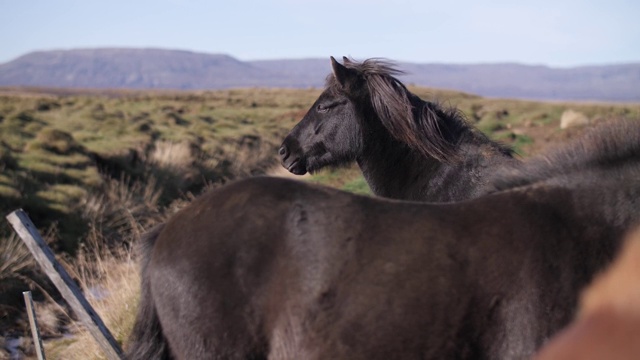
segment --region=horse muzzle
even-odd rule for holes
[[[302,175],[307,174],[306,163],[302,157],[297,155],[292,154],[288,146],[283,143],[279,150],[279,154],[281,158],[281,162],[282,166],[292,173],[296,175]]]

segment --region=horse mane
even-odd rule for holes
[[[522,186],[526,186],[563,176],[595,169],[605,169],[610,171],[610,177],[615,178],[614,169],[630,163],[636,165],[640,177],[640,120],[621,120],[604,122],[587,131],[580,137],[520,164],[504,168],[498,171],[490,182],[496,191],[506,190]],[[588,176],[584,172],[582,176]]]
[[[405,73],[395,68],[395,64],[387,60],[378,58],[369,59],[359,62],[345,58],[344,66],[355,71],[358,75],[358,85],[363,84],[374,111],[384,127],[388,130],[392,137],[425,155],[443,162],[450,162],[459,158],[456,152],[457,139],[461,133],[469,129],[467,122],[462,113],[456,109],[443,109],[438,104],[424,101],[409,91],[395,76]],[[327,77],[326,88],[338,91],[344,91],[333,75]],[[441,121],[444,117],[448,121]]]

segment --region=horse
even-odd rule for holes
[[[556,335],[537,355],[536,360],[593,359],[606,359],[610,360],[637,359],[640,353],[640,292],[640,228],[627,239],[622,251],[617,256],[615,261],[604,273],[597,276],[595,280],[582,294],[580,298],[580,311],[572,324]]]
[[[443,359],[512,359],[532,356],[543,343],[572,320],[580,290],[614,258],[625,232],[640,220],[640,122],[625,122],[591,131],[579,141],[516,166],[503,168],[487,195],[459,202],[436,204],[361,196],[317,185],[280,178],[258,177],[234,182],[202,195],[141,239],[141,296],[137,318],[127,346],[128,359]]]
[[[369,59],[359,63],[344,57],[344,66],[331,57],[332,74],[327,77],[325,89],[303,118],[285,138],[279,150],[282,165],[293,174],[301,175],[329,166],[337,167],[356,161],[372,192],[379,196],[396,199],[435,202],[449,202],[474,198],[486,192],[487,177],[504,165],[516,162],[511,148],[490,139],[466,121],[462,113],[453,108],[447,109],[435,103],[425,101],[409,91],[395,76],[402,73],[389,62],[381,59]]]

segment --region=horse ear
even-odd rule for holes
[[[343,57],[343,62],[346,66],[346,64],[350,64],[352,62],[348,57],[344,56]]]
[[[354,70],[348,68],[336,61],[334,57],[331,57],[331,63],[334,75],[336,79],[341,86],[346,89],[351,80],[355,80],[357,75]]]

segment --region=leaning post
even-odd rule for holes
[[[32,336],[38,360],[45,360],[44,349],[37,322],[37,320],[33,303],[31,291],[26,291],[22,293],[24,298],[32,334]]]
[[[28,216],[23,210],[19,209],[9,214],[6,218],[27,246],[36,260],[87,329],[103,350],[109,360],[120,360],[124,358],[124,353],[117,342],[99,316],[93,309],[69,274],[55,258],[53,252],[42,238]]]

